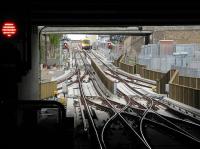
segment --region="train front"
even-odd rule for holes
[[[91,49],[90,40],[87,38],[86,38],[82,40],[82,49],[89,50]]]

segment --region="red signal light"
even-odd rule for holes
[[[14,22],[5,22],[3,25],[1,31],[2,29],[2,34],[9,38],[16,34],[17,30],[16,26]]]
[[[67,48],[68,48],[68,44],[66,43],[64,43],[64,47]]]

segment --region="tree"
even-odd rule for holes
[[[47,53],[46,55],[47,51],[46,53],[47,49],[47,44],[46,35],[45,33],[42,37],[41,35],[40,42],[40,63],[43,64],[47,64]]]
[[[47,64],[47,57],[52,58],[56,58],[56,50],[59,49],[59,45],[61,36],[60,34],[44,34],[40,40],[41,40],[40,43],[41,41],[40,52],[40,62],[44,64]],[[57,56],[59,55],[58,53]]]
[[[57,34],[51,34],[49,35],[50,49],[50,53],[51,57],[55,57],[55,51],[58,46],[59,48],[59,46],[61,35]]]

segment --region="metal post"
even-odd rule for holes
[[[184,55],[182,55],[181,58],[181,65],[183,68],[183,61]]]
[[[47,44],[47,37],[46,36],[48,35],[44,34],[45,40],[45,63],[47,66],[47,49],[48,51]]]
[[[62,59],[61,61],[62,57],[61,53],[62,47],[62,40],[60,40],[60,67],[62,64],[61,65],[62,61]]]
[[[175,57],[175,67],[176,65],[176,55]]]

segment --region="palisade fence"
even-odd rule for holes
[[[148,79],[157,81],[157,88],[156,92],[161,94],[165,94],[166,93],[166,89],[165,88],[166,84],[169,84],[169,97],[175,100],[191,106],[200,109],[200,78],[191,77],[183,76],[179,76],[179,71],[175,69],[172,69],[165,73],[153,70],[147,69],[146,65],[136,64],[132,65],[126,64],[123,62],[123,58],[122,56],[119,62],[120,69],[121,69],[129,73],[140,74],[141,77]]]
[[[125,58],[124,54],[121,58],[120,60],[119,58],[119,63],[117,64],[119,67],[121,69],[131,74],[135,74],[135,65],[126,64],[124,60]]]
[[[157,82],[157,93],[161,93],[162,94],[166,93],[165,90],[165,84],[167,84],[168,83],[170,79],[170,75],[171,71],[170,71],[166,73],[161,72],[148,69],[147,69],[146,65],[137,64],[135,63],[134,65],[126,64],[124,61],[123,63],[124,57],[121,57],[121,59],[117,65],[119,65],[119,68],[125,71],[126,72],[133,74],[140,74],[141,77],[148,79],[153,80]]]
[[[119,67],[119,63],[123,57],[123,55],[122,55],[120,56],[119,57],[119,58],[115,60],[114,60],[113,64],[117,67]]]
[[[40,95],[40,99],[46,99],[54,96],[55,92],[56,90],[57,92],[57,82],[55,81],[52,81],[50,82],[41,83],[40,85],[41,93]]]
[[[148,79],[153,80],[157,82],[156,92],[160,94],[165,94],[166,92],[166,88],[165,90],[166,83],[167,85],[173,73],[173,70],[170,70],[166,73],[165,73],[158,71],[147,69],[145,65],[136,64],[135,67],[136,67],[135,72],[136,74],[140,74],[141,77]]]
[[[169,83],[169,97],[175,100],[191,106],[196,108],[200,109],[200,78],[187,77],[183,76],[179,76],[179,74],[178,70],[176,70],[171,79]]]

